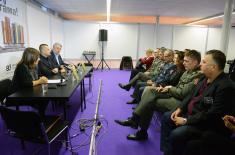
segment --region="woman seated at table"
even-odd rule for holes
[[[46,83],[48,79],[46,77],[42,76],[43,77],[38,77],[37,65],[39,61],[39,51],[33,48],[26,48],[23,53],[21,60],[18,63],[16,67],[12,81],[12,85],[11,90],[12,93],[18,91],[16,90],[24,89],[28,87],[31,87]],[[29,104],[37,109],[38,109],[40,114],[44,114],[45,109],[47,105],[47,103],[41,104],[43,103],[36,103],[35,101],[31,101],[33,105]]]

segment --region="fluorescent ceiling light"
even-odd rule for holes
[[[202,22],[214,19],[220,18],[224,16],[224,14],[218,14],[214,16],[212,16],[198,20],[192,22],[186,23],[184,24],[188,25],[191,25]],[[232,14],[235,14],[235,11],[233,11]]]
[[[111,4],[111,0],[106,0],[107,14],[107,22],[110,22],[110,16]]]

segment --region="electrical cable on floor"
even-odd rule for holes
[[[104,122],[105,122],[107,127],[105,127],[105,125],[102,126],[103,130],[103,134],[102,132],[100,132],[99,137],[96,142],[96,147],[95,145],[97,152],[96,150],[95,155],[99,154],[98,153],[98,146],[102,138],[108,131],[108,127],[109,125],[107,119],[103,118],[102,117],[101,122]],[[103,124],[105,123],[101,123]]]
[[[103,117],[98,115],[98,106],[100,102],[100,95],[102,91],[101,92],[102,80],[100,80],[100,84],[98,97],[96,106],[95,117],[91,119],[83,118],[77,120],[73,123],[79,128],[76,129],[75,127],[71,126],[71,129],[75,130],[79,130],[81,131],[70,136],[69,134],[69,141],[62,141],[65,143],[69,143],[70,145],[71,146],[66,148],[73,154],[77,153],[73,151],[75,151],[75,150],[88,145],[90,144],[90,148],[93,143],[91,144],[94,137],[98,136],[100,137],[99,140],[94,142],[94,148],[98,147],[96,145],[100,140],[107,131],[105,126],[104,125],[105,123],[108,129],[108,121],[104,118]],[[78,144],[74,145],[72,143],[72,139],[83,135],[87,136],[86,137],[83,141]],[[85,132],[89,131],[90,128],[92,128],[92,130],[91,134],[88,134]],[[93,95],[93,90],[92,92],[92,97]],[[104,129],[102,130],[102,127]]]
[[[85,135],[88,137],[79,144],[68,147],[66,148],[69,150],[73,152],[71,153],[75,153],[72,151],[75,150],[85,146],[89,145],[90,143],[91,134],[88,135],[86,132],[88,129],[92,128],[92,125],[93,127],[95,121],[97,120],[94,119],[87,119],[84,118],[80,119],[75,122],[77,124],[75,125],[81,126],[82,123],[82,127],[83,126],[85,130],[84,131],[80,131],[79,133],[74,134],[71,136],[69,136],[70,141],[69,139],[69,141],[60,140],[56,140],[61,142],[64,143],[69,143],[73,140],[72,139],[80,135]],[[98,121],[104,122],[102,121],[105,121],[107,125],[108,123],[106,119],[101,117],[100,121],[99,119]],[[76,130],[81,130],[80,126],[78,129],[73,128]],[[70,145],[72,145],[71,143]]]

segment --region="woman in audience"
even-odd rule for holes
[[[47,78],[43,76],[44,77],[38,77],[37,66],[39,59],[39,51],[33,48],[26,48],[23,53],[21,60],[19,62],[16,67],[12,81],[11,92],[15,92],[20,89],[25,89],[23,88],[31,87],[42,84],[47,83]],[[37,102],[32,101],[32,106],[38,109],[40,114],[44,113],[45,109],[47,104],[35,103]]]
[[[174,58],[174,63],[177,67],[176,71],[175,72],[171,77],[170,79],[170,83],[167,84],[169,85],[176,86],[178,83],[180,78],[185,71],[185,68],[183,64],[184,60],[184,52],[180,51],[175,51]]]

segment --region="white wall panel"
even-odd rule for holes
[[[82,54],[84,50],[89,50],[96,51],[98,55],[99,53],[99,46],[98,42],[99,28],[99,24],[95,23],[90,23],[71,21],[65,21],[64,24],[64,46],[65,56],[66,58],[79,59],[83,58]],[[99,55],[95,56],[98,57],[99,57]]]
[[[50,45],[51,43],[50,23],[49,20],[49,14],[48,14],[29,4],[27,6],[27,14],[28,30],[29,42],[29,46],[33,47],[37,49],[38,49],[39,45],[43,43]]]
[[[57,17],[51,15],[50,18],[50,23],[51,39],[51,48],[52,46],[55,42],[61,43],[62,45],[63,46],[64,46],[64,40],[63,37],[64,39],[63,32],[63,20]],[[61,53],[63,57],[64,54],[64,47],[63,48],[62,46],[62,50]]]
[[[154,33],[155,29],[155,24],[141,24],[139,25],[140,27],[139,44],[139,48],[138,50],[139,54],[138,52],[139,57],[146,56],[145,51],[150,48],[153,49],[154,49],[154,39],[155,31]]]
[[[166,25],[159,25],[157,33],[157,46],[158,48],[161,47],[171,48],[172,40],[172,26]]]
[[[197,50],[203,54],[201,55],[204,55],[205,49],[206,38],[207,28],[201,27],[193,27],[179,26],[175,26],[174,31],[174,36],[173,49],[179,50],[183,50],[187,48],[189,49],[193,49]]]
[[[210,50],[214,49],[218,49],[219,51],[220,47],[221,32],[221,28],[209,28],[208,36],[207,51]]]
[[[138,28],[136,24],[118,24],[114,23],[116,24],[102,24],[100,28],[109,30],[108,31],[108,38],[107,45],[104,51],[104,57],[108,59],[121,59],[123,55],[124,56],[130,56],[133,58],[137,57],[136,56],[137,48],[137,32]]]
[[[233,27],[230,31],[229,48],[228,46],[227,60],[231,60],[235,59],[235,30]]]

